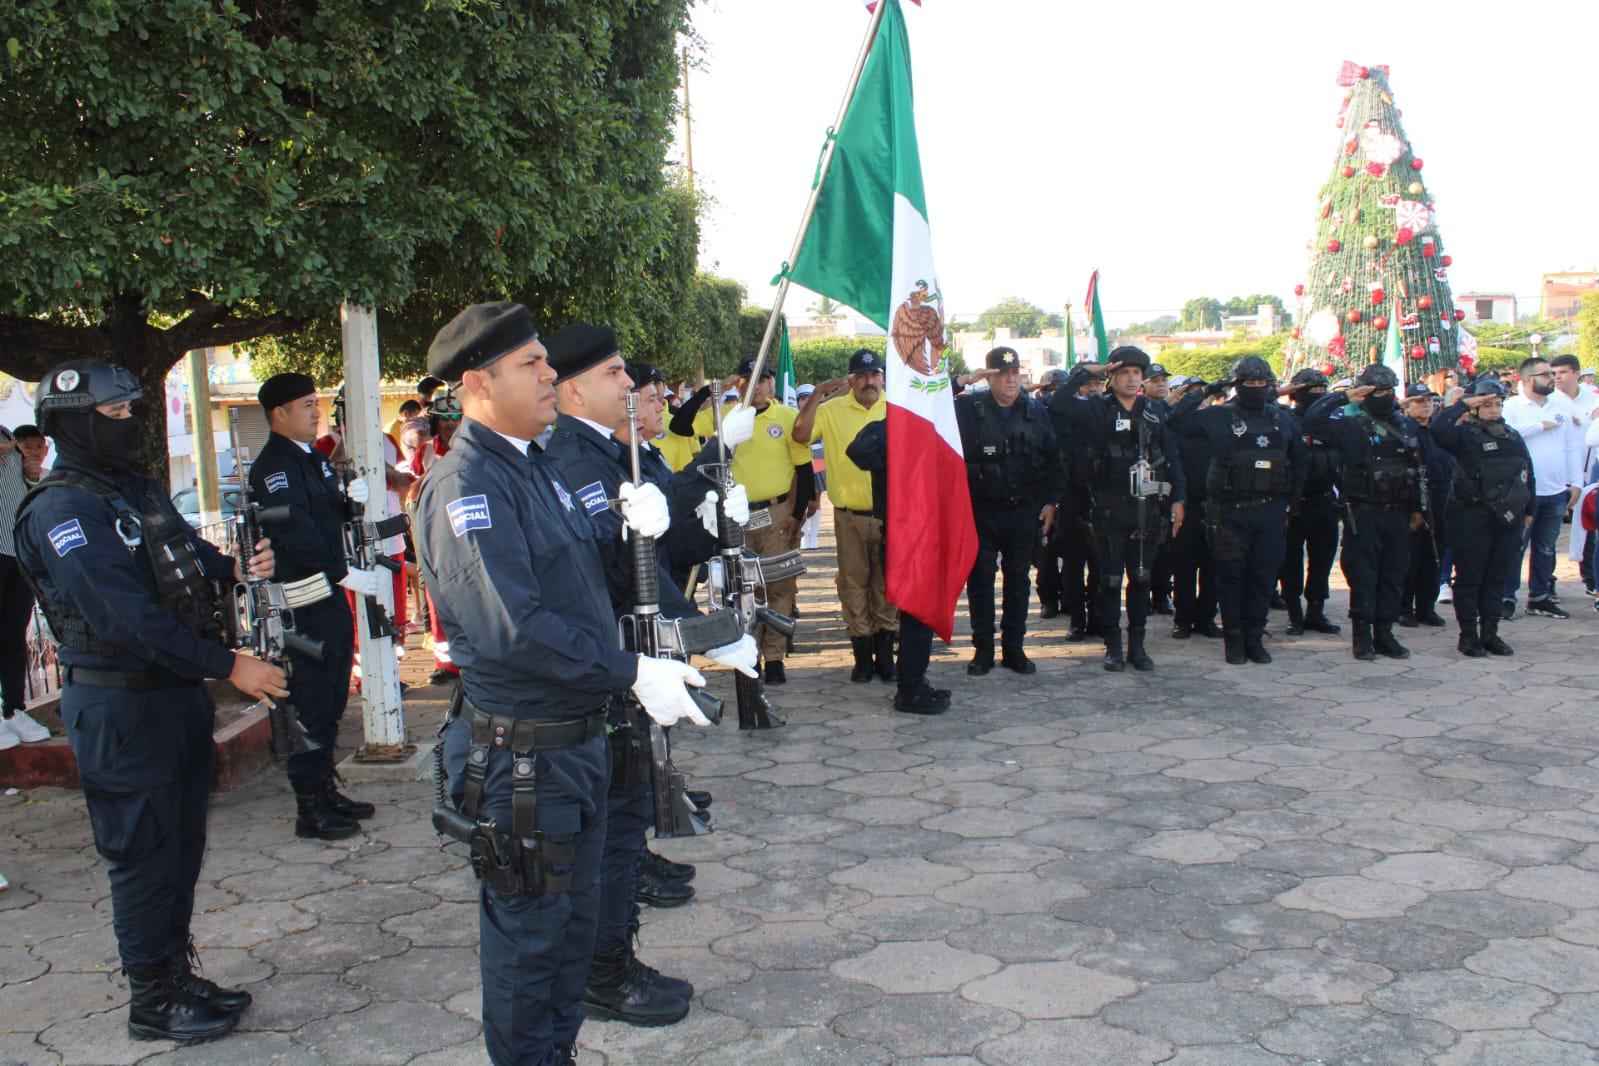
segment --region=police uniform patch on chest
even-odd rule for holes
[[[469,531],[493,528],[489,507],[485,495],[480,494],[457,499],[449,503],[446,508],[455,538],[459,538]]]
[[[1115,432],[1125,432],[1130,431],[1132,425],[1131,420],[1123,418],[1117,418],[1114,425]]]
[[[992,456],[997,454],[999,450],[997,445],[983,445],[983,454]]]
[[[1498,449],[1498,444],[1494,441],[1484,441],[1482,450],[1487,451],[1493,451]]]
[[[59,557],[63,557],[76,548],[86,546],[88,542],[78,519],[72,519],[51,529],[47,535],[50,542]]]
[[[575,509],[570,495],[561,483],[552,479],[551,484],[565,510],[569,512]]]
[[[289,484],[286,472],[279,471],[267,475],[265,482],[266,490],[270,493],[288,490]]]
[[[1259,448],[1264,449],[1269,447],[1271,443],[1269,436],[1263,434],[1257,436],[1255,439],[1256,446]]]
[[[576,490],[576,494],[586,513],[592,516],[607,508],[609,501],[602,483],[597,481]]]
[[[782,426],[774,423],[767,428],[768,435],[774,440],[782,438],[783,434]]]

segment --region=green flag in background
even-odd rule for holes
[[[1070,305],[1065,308],[1065,341],[1066,345],[1065,360],[1065,366],[1069,368],[1076,365],[1076,360],[1074,340],[1074,332],[1071,317]]]
[[[785,314],[780,320],[779,350],[775,378],[775,394],[779,402],[790,407],[797,407],[797,384]]]
[[[1108,338],[1100,306],[1098,278],[1098,270],[1092,273],[1085,304],[1089,315],[1090,325],[1095,337],[1097,351],[1095,357],[1095,362],[1105,362],[1109,354]]]
[[[1393,371],[1398,380],[1396,394],[1402,403],[1406,379],[1406,371],[1403,347],[1401,343],[1398,322],[1400,316],[1396,307],[1395,313],[1390,317],[1389,322],[1383,359],[1383,364]]]

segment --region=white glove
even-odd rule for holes
[[[382,579],[376,571],[357,568],[348,568],[346,575],[337,582],[343,587],[361,596],[375,598],[379,595]]]
[[[707,534],[713,537],[718,536],[717,507],[718,497],[716,491],[712,490],[706,492],[702,502],[696,507],[695,512]]]
[[[666,498],[654,485],[647,483],[636,486],[629,482],[624,482],[617,493],[621,501],[625,527],[632,530],[637,535],[654,538],[663,535],[670,526],[670,514]]]
[[[731,408],[723,417],[721,425],[721,435],[723,443],[729,448],[734,448],[753,439],[756,413],[753,407],[740,403]]]
[[[736,643],[709,650],[704,656],[718,665],[733,668],[751,678],[759,677],[756,667],[759,656],[759,649],[752,635],[745,634]]]
[[[364,505],[370,500],[370,490],[364,479],[357,477],[350,481],[346,487],[347,498],[355,504]]]
[[[727,494],[724,506],[725,511],[729,518],[741,526],[747,524],[750,519],[750,509],[747,491],[743,485],[735,484]]]
[[[686,664],[673,660],[639,656],[636,680],[630,689],[653,720],[663,726],[669,726],[685,718],[698,725],[707,726],[711,724],[691,699],[686,686],[704,687],[705,680],[699,672]]]

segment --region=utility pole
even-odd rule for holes
[[[692,122],[689,83],[689,74],[690,52],[686,46],[681,52],[681,76],[683,93],[685,159],[689,190],[694,191],[695,177],[692,143]]]
[[[206,521],[220,521],[221,512],[215,437],[212,424],[211,399],[209,389],[208,368],[211,349],[195,349],[188,352],[186,358],[186,375],[188,380],[190,409],[190,430],[193,437],[199,509]]]

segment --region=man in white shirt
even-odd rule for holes
[[[1556,389],[1553,370],[1547,361],[1537,356],[1525,360],[1520,367],[1520,394],[1504,403],[1504,420],[1522,436],[1532,457],[1537,494],[1533,520],[1526,542],[1532,548],[1528,556],[1528,614],[1562,619],[1570,617],[1555,601],[1554,569],[1556,546],[1564,514],[1575,501],[1584,479],[1582,463],[1586,448],[1583,434],[1575,428],[1579,416],[1570,399]],[[1519,572],[1504,594],[1505,618],[1513,617],[1515,595],[1519,588]]]
[[[1599,390],[1583,378],[1582,366],[1574,355],[1563,354],[1549,360],[1557,391],[1571,402],[1576,415],[1572,428],[1583,443],[1584,451],[1581,468],[1584,477],[1575,483],[1581,488],[1594,480],[1595,448],[1587,439],[1594,423],[1594,416],[1599,407]],[[1578,559],[1585,590],[1590,597],[1594,594],[1595,583],[1592,565],[1595,536],[1594,531],[1583,531],[1579,518],[1572,520],[1570,556]]]

